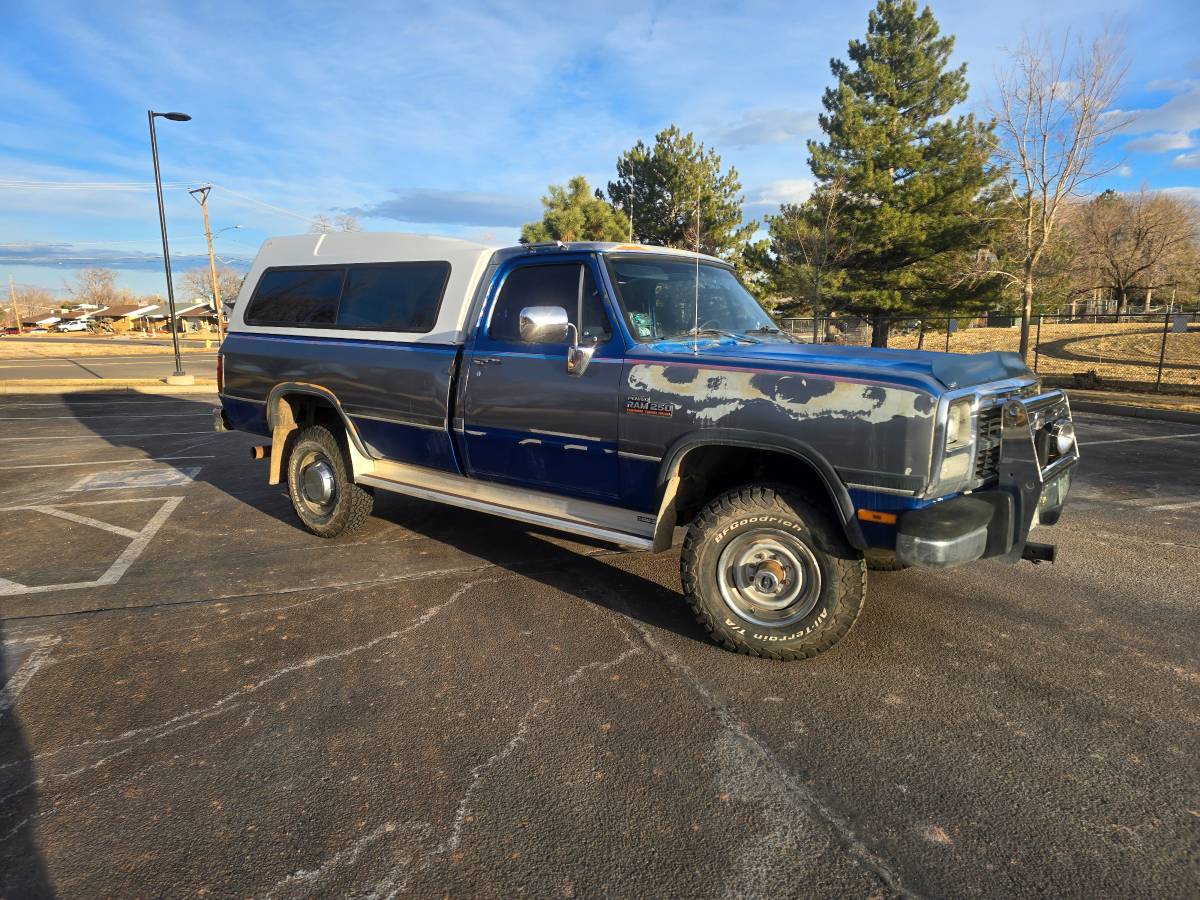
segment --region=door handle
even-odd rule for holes
[[[492,357],[473,357],[472,360],[474,363],[482,365],[487,364],[499,365],[503,363],[500,358]]]

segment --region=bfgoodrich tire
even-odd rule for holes
[[[361,528],[369,517],[373,504],[373,493],[353,482],[342,443],[323,426],[313,426],[301,430],[291,448],[287,461],[289,494],[296,513],[306,527],[319,537],[332,538]]]
[[[755,656],[786,660],[807,659],[831,648],[849,632],[861,611],[866,589],[866,570],[862,555],[848,544],[841,528],[823,511],[784,486],[756,485],[734,489],[708,503],[688,530],[681,558],[681,577],[686,598],[700,622],[716,642],[731,650]]]

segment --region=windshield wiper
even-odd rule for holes
[[[702,328],[698,329],[690,329],[678,336],[690,336],[694,337],[703,335],[720,336],[726,337],[751,343],[762,343],[757,339],[751,337],[745,333],[713,328]]]
[[[796,342],[796,339],[789,333],[777,327],[771,326],[763,326],[755,328],[748,329],[743,333],[748,335],[753,334],[767,334],[780,335],[785,337],[792,342]]]

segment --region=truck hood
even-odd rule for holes
[[[643,350],[655,356],[719,365],[769,369],[783,368],[832,374],[856,374],[874,381],[902,383],[932,380],[947,390],[1015,378],[1035,377],[1017,353],[1003,352],[964,354],[823,344],[794,343],[770,339],[754,344],[726,338],[697,341],[661,341],[643,345]]]

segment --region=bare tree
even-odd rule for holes
[[[1108,289],[1116,299],[1118,319],[1127,313],[1131,292],[1140,288],[1148,298],[1157,289],[1176,286],[1187,279],[1194,261],[1200,229],[1195,210],[1169,195],[1143,190],[1134,195],[1121,195],[1108,190],[1081,209],[1074,222],[1076,263],[1080,271],[1098,279],[1093,286]]]
[[[177,289],[188,298],[201,298],[212,304],[214,301],[211,274],[208,268],[196,268],[184,272],[179,278]],[[228,268],[218,268],[217,272],[218,284],[223,306],[229,307],[238,296],[244,276],[240,273]]]
[[[332,219],[324,215],[318,215],[313,218],[313,225],[309,228],[310,233],[327,233],[335,231],[350,232],[358,232],[363,230],[357,217],[351,214],[341,214]]]
[[[998,74],[998,102],[992,113],[996,120],[997,141],[992,152],[996,161],[1007,170],[1013,219],[1007,224],[1016,231],[1018,249],[1009,266],[999,266],[996,271],[1022,292],[1020,354],[1027,359],[1036,274],[1042,257],[1056,230],[1064,204],[1091,180],[1112,170],[1117,165],[1098,160],[1098,151],[1128,120],[1109,111],[1126,71],[1119,44],[1107,34],[1087,44],[1068,35],[1057,45],[1047,37],[1027,38],[1012,52],[1009,69]]]
[[[107,306],[128,300],[131,296],[127,289],[117,288],[117,273],[110,269],[102,268],[87,268],[81,270],[76,274],[74,283],[66,287],[72,302],[79,304],[94,304],[100,306]]]

